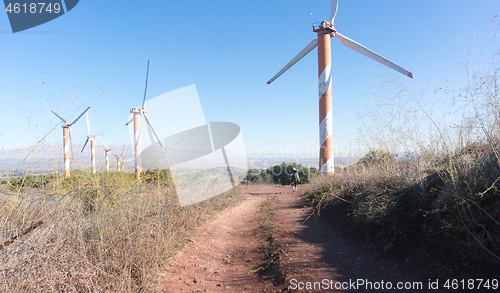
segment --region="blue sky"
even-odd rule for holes
[[[311,12],[316,22],[329,17],[330,0],[302,1],[298,0],[276,1],[105,1],[83,0],[69,13],[50,22],[23,32],[12,34],[6,13],[0,12],[0,139],[0,150],[31,146],[47,135],[44,143],[60,143],[62,139],[58,119],[51,114],[51,110],[71,120],[88,106],[93,132],[103,137],[107,144],[130,143],[126,125],[130,108],[139,105],[143,96],[147,59],[151,62],[147,99],[195,83],[207,121],[227,121],[240,125],[248,152],[293,156],[293,149],[301,151],[301,156],[314,156],[318,146],[317,51],[313,51],[271,85],[265,83],[316,36],[311,27]],[[387,79],[395,78],[412,91],[422,93],[422,98],[444,105],[452,102],[453,96],[425,95],[444,85],[458,90],[466,80],[462,44],[467,48],[485,49],[491,30],[491,18],[500,12],[500,0],[470,1],[398,1],[394,0],[364,1],[340,0],[335,23],[338,31],[413,72],[414,80],[407,78],[341,45],[337,39],[332,39],[334,141],[336,154],[361,153],[370,146],[370,141],[360,140],[360,117],[375,107],[381,98],[381,87]],[[73,127],[74,144],[84,143],[86,131],[85,122],[81,121]],[[436,113],[446,115],[446,109],[437,109]]]

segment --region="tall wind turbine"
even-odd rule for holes
[[[331,37],[337,37],[343,45],[409,77],[413,78],[412,73],[358,43],[337,32],[334,24],[334,20],[338,6],[338,0],[331,0],[331,6],[330,21],[323,21],[318,25],[313,25],[313,31],[317,33],[317,38],[313,40],[285,66],[274,76],[266,84],[271,83],[316,47],[318,47],[318,60],[319,108],[320,151],[319,164],[320,172],[330,174],[334,173],[333,145],[332,130],[333,132],[332,115],[332,91],[331,68]]]
[[[108,147],[102,138],[102,137],[99,136],[100,139],[105,147],[105,155],[106,167],[106,171],[109,172],[109,153],[111,149]]]
[[[133,118],[125,125],[129,125],[133,120],[134,130],[134,152],[135,174],[135,179],[139,181],[141,172],[142,172],[141,167],[138,162],[138,156],[142,151],[141,147],[140,126],[140,116],[143,115],[147,124],[152,131],[159,143],[161,147],[163,147],[151,123],[146,115],[147,111],[145,107],[146,101],[147,86],[148,82],[149,66],[149,60],[148,60],[146,80],[145,90],[144,97],[142,105],[142,108],[132,108],[130,112],[133,114]]]
[[[95,152],[95,136],[91,135],[89,121],[88,113],[86,113],[87,123],[87,131],[88,129],[87,139],[81,151],[82,152],[83,152],[89,140],[91,141],[91,173],[96,173],[96,169]]]
[[[64,123],[62,127],[63,127],[63,138],[64,158],[64,164],[65,168],[64,173],[64,177],[66,178],[70,176],[70,172],[69,151],[69,146],[71,138],[71,127],[88,111],[90,107],[89,107],[79,115],[72,123],[68,124],[66,120],[57,114],[53,111],[51,112],[60,119]],[[71,148],[72,146],[72,141],[71,143]]]

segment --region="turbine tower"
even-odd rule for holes
[[[121,171],[121,157],[115,155],[117,159],[117,170],[118,172]]]
[[[142,150],[141,146],[140,127],[140,116],[143,115],[147,124],[152,131],[159,143],[161,147],[163,147],[151,123],[146,115],[147,111],[145,107],[146,102],[147,86],[148,82],[149,66],[149,60],[148,60],[146,81],[144,97],[142,105],[142,108],[136,107],[138,108],[132,108],[130,112],[133,114],[133,118],[125,124],[128,125],[133,121],[134,133],[134,152],[135,174],[135,179],[138,180],[140,179],[140,175],[142,171],[138,161],[138,157]]]
[[[71,127],[88,111],[90,107],[89,107],[79,115],[72,123],[68,124],[66,120],[57,114],[53,111],[51,112],[60,119],[64,123],[62,127],[63,127],[63,138],[64,160],[64,167],[65,165],[64,173],[64,177],[66,178],[70,176],[69,150],[70,146],[69,145],[71,140],[71,147],[72,149],[72,144]]]
[[[334,24],[334,20],[337,10],[338,4],[338,0],[331,0],[331,6],[330,21],[323,21],[318,25],[313,25],[313,31],[317,33],[317,38],[312,41],[298,54],[274,76],[266,84],[271,83],[316,47],[318,47],[318,67],[319,109],[319,128],[320,144],[319,167],[320,172],[324,174],[334,174],[333,144],[332,131],[333,133],[332,114],[332,90],[331,67],[331,37],[337,37],[343,45],[409,77],[413,78],[412,73],[360,44],[337,32]]]
[[[96,173],[96,169],[95,152],[95,136],[92,136],[90,130],[88,113],[86,113],[87,123],[87,128],[88,132],[87,139],[81,151],[82,152],[83,152],[89,140],[91,141],[91,173]]]
[[[109,172],[109,153],[111,149],[108,147],[100,135],[99,137],[105,147],[105,153],[106,167],[106,171]]]

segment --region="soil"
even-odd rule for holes
[[[314,216],[311,209],[304,205],[301,195],[307,187],[301,184],[296,192],[292,192],[291,186],[250,186],[240,187],[245,200],[236,206],[225,211],[212,221],[201,228],[196,235],[169,267],[166,279],[160,283],[159,292],[287,292],[291,291],[312,292],[382,292],[391,284],[394,292],[500,292],[499,290],[457,290],[443,288],[446,279],[457,279],[461,287],[460,280],[468,278],[485,278],[481,270],[468,263],[447,262],[448,256],[445,250],[441,256],[435,256],[440,251],[430,251],[412,243],[372,242],[345,225],[332,225],[325,223]],[[266,260],[260,247],[271,240],[281,246],[277,268],[283,278],[277,279],[258,272]],[[277,228],[270,237],[256,232],[262,212],[262,204],[276,197],[280,199],[272,222]],[[409,286],[423,286],[419,289],[395,290],[398,284]],[[434,285],[439,277],[439,289],[429,288],[430,284]],[[355,286],[359,282],[367,285]]]

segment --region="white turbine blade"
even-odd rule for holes
[[[345,36],[342,35],[336,31],[335,35],[340,41],[343,45],[376,61],[411,78],[413,78],[412,73],[398,65],[369,49],[354,41]]]
[[[126,123],[126,127],[127,126],[132,122],[134,118],[133,117]]]
[[[85,111],[80,114],[81,115],[77,117],[70,125],[70,126],[75,124],[90,108],[89,106]]]
[[[163,147],[159,138],[153,127],[148,118],[145,112],[144,115],[144,116],[147,123],[155,136],[159,143],[161,147]]]
[[[90,131],[89,118],[88,113],[86,113],[87,126],[88,134],[89,135],[90,135]]]
[[[56,116],[66,124],[67,124],[67,121],[61,117],[53,111],[51,112]]]
[[[331,2],[331,6],[330,23],[334,24],[332,23],[334,23],[334,19],[338,8],[338,0],[332,0]]]
[[[301,59],[305,56],[316,47],[318,43],[318,39],[317,38],[312,41],[299,53],[286,65],[274,76],[267,82],[267,85],[271,83],[286,71]]]
[[[108,149],[110,148],[106,145],[101,136],[99,136],[100,139],[103,144],[106,148],[107,149]]]
[[[82,152],[83,152],[89,140],[89,137],[87,137],[87,139],[81,151]]]
[[[145,86],[145,90],[143,102],[142,109],[146,108],[145,107],[146,99],[147,87],[148,83],[149,67],[149,61],[148,59],[147,71],[146,82]]]
[[[120,159],[123,155],[124,150],[125,146],[126,145],[124,145],[121,152],[120,157]]]
[[[154,144],[155,143],[155,139],[152,131],[150,127],[147,127],[148,133],[150,138],[151,144]]]

